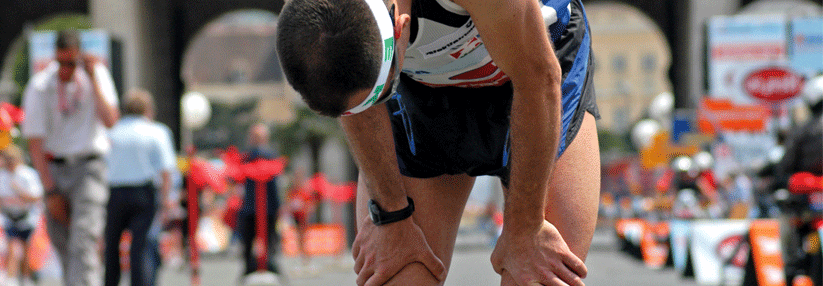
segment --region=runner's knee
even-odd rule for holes
[[[422,263],[416,262],[406,266],[397,274],[384,285],[419,285],[423,286],[432,285],[443,285],[443,283],[438,281]]]
[[[517,284],[514,279],[510,274],[510,273],[504,270],[501,275],[501,286],[516,286]]]

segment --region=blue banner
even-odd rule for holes
[[[809,76],[815,76],[823,71],[823,18],[800,18],[791,20],[792,37],[790,43],[790,55],[792,67],[801,72]]]

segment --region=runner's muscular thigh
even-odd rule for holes
[[[550,190],[547,195],[546,219],[556,227],[573,253],[585,261],[594,231],[596,220],[600,188],[600,163],[597,133],[594,116],[586,112],[580,129],[577,135],[558,161],[549,183]],[[516,285],[509,273],[504,271],[501,278],[501,285]]]
[[[465,205],[474,182],[474,178],[466,175],[444,175],[438,177],[422,179],[402,177],[407,194],[412,197],[415,203],[414,221],[422,230],[431,249],[442,261],[445,267],[449,268],[458,228]],[[436,281],[427,269],[420,263],[414,263],[407,266],[387,283],[387,285],[437,285]],[[363,223],[368,215],[367,202],[369,198],[368,192],[365,188],[364,177],[360,176],[358,185],[357,204],[357,224]]]
[[[562,156],[558,159],[556,167],[550,179],[549,186],[550,190],[547,195],[547,206],[545,218],[557,228],[572,252],[585,261],[591,242],[596,222],[600,188],[600,159],[596,126],[594,116],[586,112],[579,132]]]

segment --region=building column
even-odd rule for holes
[[[693,0],[688,2],[689,4],[688,30],[686,34],[688,38],[688,52],[686,56],[686,66],[681,68],[688,68],[686,83],[687,88],[686,93],[687,98],[681,97],[681,99],[689,101],[681,107],[696,107],[700,99],[705,93],[704,80],[707,71],[705,59],[706,59],[705,50],[706,40],[704,31],[709,18],[718,15],[731,15],[736,13],[739,8],[740,0]]]
[[[113,37],[121,41],[123,48],[123,91],[133,88],[143,88],[154,95],[156,108],[156,119],[169,126],[175,136],[175,141],[179,143],[179,103],[182,90],[179,77],[179,69],[182,50],[180,40],[178,23],[175,23],[174,6],[176,2],[164,0],[90,0],[90,7],[92,22],[95,27],[107,30]]]
[[[141,41],[142,31],[140,25],[140,0],[120,0],[116,1],[100,0],[89,0],[89,8],[92,25],[96,28],[103,29],[110,33],[111,37],[119,41],[122,45],[122,66],[123,80],[121,90],[126,91],[131,88],[139,86],[138,79],[140,75],[139,70],[139,50]]]

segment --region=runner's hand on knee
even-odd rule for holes
[[[518,285],[564,285],[581,286],[585,284],[581,280],[587,276],[587,270],[585,264],[569,248],[556,228],[545,220],[538,230],[529,232],[504,230],[499,239],[491,257],[492,265],[497,273],[509,275],[512,280]]]
[[[434,253],[429,246],[421,229],[411,218],[397,222],[376,227],[367,216],[359,229],[352,247],[352,253],[355,260],[354,270],[358,275],[356,282],[359,286],[368,285],[382,285],[394,276],[407,265],[416,262],[420,262],[430,271],[432,276],[441,282],[445,279],[446,271],[442,262]]]

